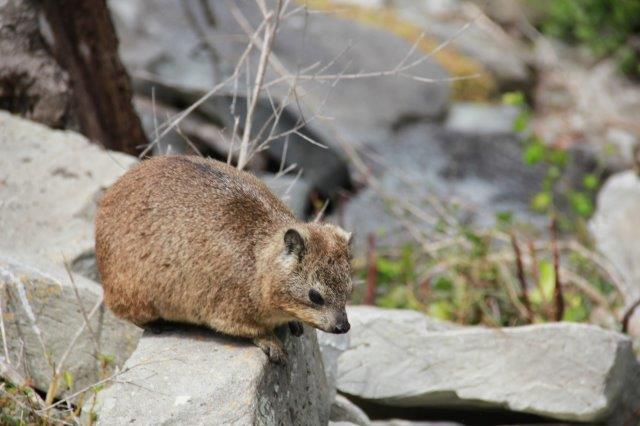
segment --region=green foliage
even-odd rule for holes
[[[586,44],[597,58],[609,56],[615,57],[623,72],[636,77],[640,76],[640,48],[638,44],[640,29],[640,1],[636,0],[556,0],[543,3],[546,17],[542,23],[543,32],[570,42]]]
[[[600,184],[600,179],[598,175],[593,173],[588,173],[583,176],[581,186],[577,187],[571,182],[567,182],[566,171],[572,159],[568,151],[550,146],[534,134],[529,133],[529,124],[532,114],[523,94],[519,92],[508,92],[503,95],[503,103],[520,107],[520,112],[513,124],[513,130],[522,135],[523,152],[522,157],[523,163],[528,166],[543,165],[546,169],[546,175],[542,183],[540,190],[531,200],[531,209],[537,212],[557,215],[561,214],[559,206],[568,206],[570,215],[560,218],[565,228],[584,227],[584,220],[590,217],[594,211],[593,199]]]
[[[558,247],[557,235],[548,233],[540,240],[540,232],[523,225],[509,212],[497,212],[494,227],[476,228],[455,219],[461,212],[462,206],[442,204],[427,242],[420,240],[420,244],[408,245],[397,251],[377,253],[375,264],[377,272],[373,279],[376,283],[375,305],[390,308],[403,308],[420,310],[436,318],[464,324],[479,324],[491,326],[511,326],[538,322],[555,321],[559,307],[555,289],[561,285],[564,302],[563,321],[588,321],[593,308],[598,306],[610,312],[620,303],[619,295],[606,274],[589,255],[588,239],[578,238],[594,208],[593,198],[600,184],[599,173],[587,173],[569,181],[567,171],[573,160],[569,152],[548,145],[529,130],[532,113],[522,93],[511,92],[504,95],[503,102],[519,107],[521,112],[514,124],[514,130],[521,132],[523,148],[522,162],[528,167],[543,167],[546,174],[538,191],[531,201],[531,208],[548,216],[549,223],[559,223],[564,233],[561,238],[574,242],[580,249]],[[363,282],[372,269],[361,264],[357,269]],[[561,260],[557,266],[554,261],[557,255]],[[584,286],[592,288],[585,292]],[[429,241],[435,242],[432,248]]]
[[[397,252],[381,252],[376,257],[377,276],[375,304],[382,307],[420,310],[435,318],[465,324],[479,324],[491,326],[511,326],[537,322],[554,321],[557,307],[555,290],[561,278],[565,309],[563,315],[565,321],[588,321],[592,309],[603,301],[608,310],[619,304],[619,297],[603,271],[587,257],[571,250],[563,252],[562,267],[578,276],[601,295],[600,300],[594,300],[592,295],[584,295],[580,289],[568,284],[567,277],[557,276],[553,260],[554,254],[551,241],[541,248],[539,243],[532,258],[530,234],[518,227],[510,213],[501,212],[496,215],[496,227],[483,230],[474,230],[462,225],[453,238],[458,243],[444,246],[435,252],[426,253],[415,245],[407,245]],[[522,252],[526,252],[527,260],[524,264],[523,278],[517,273],[516,262],[523,259]],[[520,242],[520,253],[516,253],[509,236],[518,234]],[[359,277],[364,280],[370,268],[360,265],[357,269]],[[527,291],[523,292],[521,279],[525,280]],[[453,230],[450,226],[445,232],[450,236]]]

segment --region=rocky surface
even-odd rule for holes
[[[106,372],[111,371],[116,366],[121,366],[134,350],[141,334],[141,330],[116,318],[103,306],[99,307],[75,342],[74,337],[85,324],[84,316],[89,314],[102,298],[102,288],[96,283],[76,274],[73,275],[74,285],[64,269],[45,264],[40,264],[36,258],[26,263],[9,258],[0,251],[0,294],[10,362],[41,391],[46,392],[53,377],[53,364],[57,367],[62,363],[60,373],[69,372],[73,380],[73,388],[69,390],[61,378],[57,396],[95,383],[102,378],[102,361],[108,360]],[[63,357],[68,350],[68,357]]]
[[[274,134],[288,130],[303,118],[307,124],[301,132],[329,147],[324,149],[310,143],[297,133],[290,134],[285,161],[287,166],[296,164],[313,187],[327,194],[348,183],[348,174],[341,144],[346,143],[355,147],[384,144],[393,136],[394,128],[408,121],[437,119],[445,113],[448,100],[448,84],[427,84],[396,76],[359,78],[339,80],[334,77],[341,74],[374,73],[393,70],[411,50],[411,43],[383,30],[320,13],[307,14],[301,8],[282,22],[273,46],[273,54],[286,73],[294,73],[319,62],[309,73],[319,73],[324,77],[302,78],[297,81],[298,93],[294,103],[287,83],[271,86],[270,93],[276,102],[288,104]],[[133,3],[120,0],[112,0],[110,4],[121,40],[123,59],[133,76],[144,76],[192,91],[205,92],[232,72],[246,41],[241,37],[227,37],[239,32],[238,24],[225,3],[214,5],[216,23],[214,27],[202,21],[190,22],[184,6],[172,1],[142,1]],[[229,110],[232,99],[224,92],[199,110],[232,129],[233,123]],[[447,73],[432,60],[428,59],[406,72],[421,78],[438,79],[447,78]],[[237,7],[254,29],[259,21],[260,11],[250,2],[237,2]],[[268,99],[264,99],[259,104],[254,126],[259,129],[272,114],[273,109]],[[268,147],[269,155],[279,160],[283,157],[285,138],[281,137]],[[238,115],[243,118],[245,80],[243,76],[238,82],[239,100],[234,104]],[[214,63],[209,53],[202,53],[202,42],[197,31],[206,35],[218,58]],[[423,55],[415,52],[405,59],[410,63]],[[267,75],[267,81],[280,76],[270,69]],[[194,6],[195,14],[207,15]]]
[[[0,224],[0,250],[16,258],[38,259],[39,263],[63,264],[63,256],[70,262],[93,249],[93,217],[97,200],[104,189],[113,183],[136,159],[124,154],[104,151],[77,133],[51,130],[45,126],[22,119],[0,111],[0,206],[2,213]]]
[[[640,405],[637,389],[640,383],[640,370],[629,341],[625,336],[588,325],[569,323],[554,323],[496,330],[476,327],[450,328],[440,323],[435,323],[418,313],[366,307],[351,307],[348,314],[352,325],[350,348],[339,357],[338,386],[339,392],[381,405],[400,407],[504,408],[517,412],[535,414],[559,420],[594,422],[615,418],[628,418]]]
[[[457,132],[464,132],[474,134],[512,134],[515,121],[519,113],[518,108],[507,105],[495,105],[479,103],[463,102],[452,103],[445,122],[445,128]]]
[[[630,305],[640,298],[640,244],[640,178],[635,171],[626,171],[612,176],[607,180],[599,193],[597,200],[597,209],[590,223],[590,228],[595,239],[597,247],[611,262],[617,271],[622,275],[624,288],[623,293],[626,304]]]
[[[337,395],[330,409],[330,420],[333,422],[347,422],[350,424],[361,426],[370,426],[371,422],[367,415],[359,407],[342,395]]]
[[[326,398],[327,385],[314,332],[307,327],[301,338],[292,337],[286,331],[285,342],[289,362],[284,367],[271,364],[261,350],[248,342],[217,335],[208,330],[195,328],[181,329],[172,328],[157,335],[145,334],[115,384],[98,394],[98,403],[95,409],[98,415],[98,424],[107,425],[135,423],[143,425],[168,424],[188,424],[325,425],[329,417],[329,402]]]
[[[261,178],[269,187],[274,194],[281,198],[295,214],[297,218],[304,219],[306,215],[309,206],[312,189],[309,183],[303,179],[288,175],[279,176],[277,175],[262,175]]]
[[[343,220],[345,228],[355,232],[356,249],[362,250],[368,234],[377,234],[379,246],[399,246],[412,239],[404,223],[410,223],[414,228],[427,233],[432,232],[438,216],[443,210],[453,217],[452,207],[457,206],[458,219],[463,223],[471,222],[480,226],[486,226],[494,223],[496,213],[508,211],[535,222],[538,218],[529,210],[530,199],[539,189],[545,174],[543,166],[524,167],[521,159],[522,149],[515,135],[508,133],[479,133],[457,132],[426,124],[412,126],[398,133],[395,139],[372,154],[372,168],[375,172],[378,185],[371,185],[357,194],[345,208]],[[419,215],[407,212],[401,200],[411,203]]]
[[[332,0],[332,3],[353,5],[383,13],[392,10],[401,21],[415,25],[428,36],[436,38],[439,42],[450,41],[454,48],[477,61],[492,74],[498,86],[502,88],[524,88],[530,85],[532,76],[527,64],[527,49],[505,33],[502,28],[484,17],[482,9],[495,7],[503,12],[507,9],[511,9],[512,13],[521,14],[521,9],[510,1],[477,2],[480,7],[475,6],[472,2],[456,0],[425,1],[401,0],[384,1],[374,0]]]
[[[317,330],[316,333],[319,345],[330,394],[328,396],[329,400],[333,401],[336,395],[338,361],[338,357],[349,347],[350,338],[348,333],[339,335],[327,333]]]
[[[47,357],[57,365],[69,347],[73,337],[84,323],[84,317],[102,297],[102,289],[97,283],[77,274],[72,275],[77,288],[72,283],[64,267],[65,260],[91,277],[96,275],[93,259],[93,217],[97,200],[103,189],[117,179],[135,160],[126,155],[106,152],[76,133],[51,130],[47,127],[0,112],[0,287],[10,360],[42,391],[47,391],[53,372]],[[122,364],[135,348],[140,330],[117,319],[102,306],[89,321],[89,326],[71,347],[63,369],[71,373],[77,388],[96,382],[100,377],[100,359],[112,360],[111,367]],[[60,386],[58,394],[66,391],[65,386]]]

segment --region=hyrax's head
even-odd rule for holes
[[[350,256],[350,244],[351,234],[332,224],[304,223],[282,229],[277,237],[280,249],[274,266],[279,269],[280,283],[272,289],[271,299],[285,313],[326,332],[335,333],[346,333],[350,327],[345,309],[345,305],[352,292]]]

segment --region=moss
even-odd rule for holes
[[[426,54],[431,54],[440,46],[441,41],[425,36],[421,38],[422,30],[417,26],[398,17],[391,8],[373,9],[347,5],[335,5],[329,0],[299,0],[300,3],[304,4],[311,9],[333,13],[340,17],[371,26],[384,29],[404,39],[413,44],[419,39],[418,48]],[[496,87],[495,81],[482,64],[474,59],[463,55],[450,45],[433,54],[433,58],[453,77],[465,77],[473,75],[478,75],[474,78],[454,81],[451,83],[452,93],[452,98],[458,100],[479,101],[486,100],[494,94]]]

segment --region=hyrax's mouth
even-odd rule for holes
[[[346,319],[345,321],[338,324],[334,326],[329,330],[326,330],[329,332],[335,334],[342,334],[347,333],[350,329],[350,324]]]

